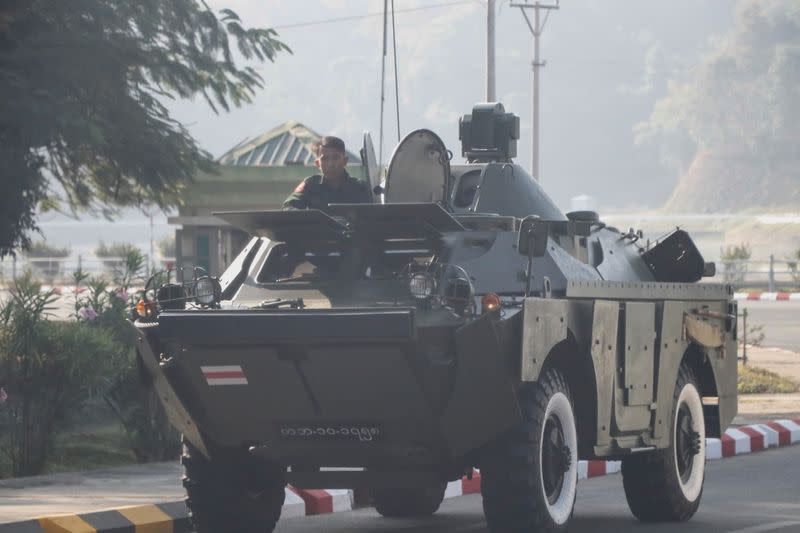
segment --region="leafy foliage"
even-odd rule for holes
[[[55,297],[52,292],[41,292],[41,286],[26,276],[16,281],[9,298],[0,309],[0,378],[6,397],[0,408],[0,450],[7,458],[13,475],[32,475],[41,473],[57,432],[67,426],[89,399],[105,392],[110,384],[109,376],[113,375],[121,360],[120,344],[115,343],[105,328],[88,328],[78,322],[59,322],[46,320],[46,310]]]
[[[167,258],[172,258],[176,257],[176,241],[174,235],[171,235],[164,238],[158,242],[158,248],[160,253],[162,257]]]
[[[171,427],[160,403],[153,390],[142,383],[143,373],[134,348],[135,342],[132,329],[127,320],[131,308],[137,299],[133,291],[133,284],[141,282],[145,263],[144,257],[135,246],[124,255],[116,272],[113,287],[102,278],[89,276],[82,272],[73,273],[74,283],[77,289],[85,289],[76,295],[74,303],[74,317],[91,327],[106,330],[123,349],[124,357],[104,395],[106,402],[122,425],[128,437],[128,444],[137,460],[143,462],[148,461],[173,459],[178,456],[180,441],[178,433]]]
[[[800,248],[788,259],[787,264],[790,275],[796,284],[800,284]]]
[[[214,171],[209,156],[169,113],[162,99],[203,97],[215,112],[248,103],[265,81],[252,66],[237,66],[236,54],[245,60],[273,61],[277,54],[288,49],[271,29],[247,28],[233,11],[212,12],[202,0],[7,0],[0,5],[0,256],[31,243],[27,233],[36,228],[35,208],[61,206],[111,215],[115,206],[140,206],[146,202],[164,208],[179,203],[180,193],[197,170]],[[44,176],[51,176],[57,186],[51,188]]]
[[[660,149],[664,164],[680,176],[677,185],[666,206],[669,210],[699,212],[725,211],[754,206],[788,206],[800,202],[800,189],[797,185],[797,169],[800,162],[797,141],[800,136],[800,11],[797,0],[739,0],[734,27],[723,37],[717,40],[698,65],[675,76],[669,82],[666,96],[656,102],[648,119],[635,127],[637,142],[652,143]]]
[[[726,283],[742,282],[747,272],[747,265],[746,261],[750,259],[752,255],[752,250],[749,245],[743,243],[738,245],[730,245],[726,248],[721,250],[720,261],[723,266],[723,278]]]
[[[72,250],[68,247],[59,247],[50,245],[45,241],[41,240],[32,243],[30,247],[26,250],[25,255],[34,258],[40,257],[49,258],[60,258],[69,256]]]
[[[41,277],[50,282],[61,275],[63,263],[62,259],[66,257],[71,253],[71,249],[67,247],[62,248],[50,245],[45,241],[35,241],[25,253],[29,259],[34,271]]]
[[[739,365],[737,381],[739,394],[787,393],[791,393],[800,391],[800,385],[773,372],[761,368]]]
[[[735,145],[753,156],[766,159],[787,154],[795,149],[800,130],[800,11],[795,0],[744,0],[739,3],[735,28],[710,51],[696,70],[684,82],[672,81],[668,95],[657,103],[648,121],[636,127],[641,140],[655,137],[674,146],[685,146],[686,138],[698,149]],[[694,158],[694,150],[683,150],[682,154],[672,154],[679,159]]]

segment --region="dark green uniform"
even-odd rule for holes
[[[283,203],[283,210],[304,209],[314,209],[325,210],[329,204],[344,203],[371,203],[372,199],[371,192],[368,185],[364,182],[352,177],[347,174],[343,183],[338,188],[334,188],[330,184],[323,182],[321,175],[314,175],[305,179]]]

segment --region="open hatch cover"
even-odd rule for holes
[[[295,211],[258,211],[218,212],[213,215],[253,235],[269,238],[271,240],[287,242],[300,239],[318,241],[339,241],[344,239],[348,229],[345,224],[318,210],[311,209]]]
[[[398,145],[391,158],[386,177],[385,203],[424,202],[444,201],[450,173],[449,160],[450,155],[441,139],[432,131],[424,129],[411,131]]]
[[[421,203],[417,204],[332,204],[327,208],[330,215],[318,210],[218,212],[213,215],[256,236],[266,237],[272,240],[286,242],[300,239],[310,241],[343,241],[353,234],[386,239],[424,238],[449,232],[465,231],[464,227],[438,204]]]
[[[405,204],[331,204],[328,209],[333,214],[348,220],[350,229],[356,234],[375,236],[386,238],[420,238],[450,232],[465,231],[464,227],[438,204],[426,203],[407,203]]]

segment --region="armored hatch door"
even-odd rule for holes
[[[327,241],[339,241],[346,238],[347,228],[345,224],[318,210],[310,209],[293,211],[259,211],[215,212],[213,215],[253,235],[270,238],[270,240],[286,242],[296,240]]]
[[[364,132],[362,148],[361,147],[360,153],[362,164],[366,172],[367,181],[369,184],[371,193],[378,184],[379,186],[380,174],[380,169],[376,157],[373,142],[369,132]]]
[[[385,199],[386,203],[432,203],[444,201],[450,173],[449,164],[449,153],[441,139],[433,131],[421,129],[409,133],[399,144],[391,157],[386,178]]]

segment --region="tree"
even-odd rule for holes
[[[739,0],[735,27],[716,43],[697,65],[680,79],[670,81],[667,95],[656,103],[648,120],[636,126],[637,141],[657,141],[667,163],[689,183],[680,184],[671,203],[675,208],[701,209],[707,205],[723,205],[730,208],[753,204],[767,205],[800,200],[800,190],[797,186],[798,141],[800,137],[800,2],[796,0]]]
[[[237,66],[237,52],[244,60],[273,61],[278,52],[290,51],[271,29],[245,28],[235,12],[225,9],[216,14],[201,0],[6,0],[0,4],[0,257],[30,243],[28,234],[36,228],[36,209],[60,207],[112,214],[115,207],[153,204],[163,208],[175,205],[197,169],[212,170],[211,157],[199,147],[186,129],[171,117],[162,100],[202,96],[215,112],[248,103],[265,81],[251,66]]]
[[[721,250],[720,256],[723,267],[723,278],[726,283],[739,283],[743,282],[748,270],[747,262],[752,256],[752,248],[747,244],[743,243],[738,245],[730,245],[726,248]]]

